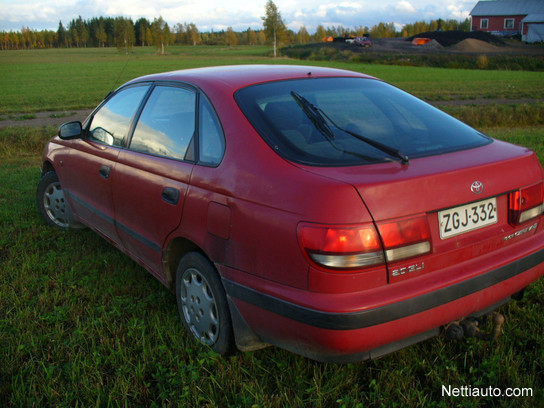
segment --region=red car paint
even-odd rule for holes
[[[55,169],[75,218],[102,235],[141,264],[166,286],[174,286],[176,263],[184,251],[198,249],[215,265],[227,294],[238,348],[249,351],[271,343],[318,360],[346,362],[372,358],[435,335],[447,323],[495,306],[533,282],[544,273],[544,235],[541,209],[529,220],[515,226],[508,222],[513,191],[543,183],[543,172],[534,151],[497,141],[473,148],[410,159],[409,165],[394,161],[352,166],[318,166],[301,164],[279,155],[263,138],[241,110],[234,97],[237,91],[253,85],[284,80],[333,77],[374,79],[355,72],[313,67],[279,66],[246,66],[197,69],[152,75],[131,81],[128,85],[143,83],[189,84],[208,98],[224,131],[225,147],[220,163],[212,166],[133,151],[129,146],[115,147],[86,138],[70,140],[52,139],[44,151],[44,171]],[[319,227],[341,228],[339,234],[367,225],[373,232],[382,257],[385,227],[414,220],[429,227],[415,242],[426,241],[431,246],[420,255],[363,267],[334,268],[318,263],[304,242],[318,238],[302,238],[306,232],[319,234]],[[439,234],[439,211],[496,197],[496,223],[443,240]],[[166,202],[162,196],[168,188],[179,193],[175,203]],[[476,180],[485,186],[477,195],[470,188]]]

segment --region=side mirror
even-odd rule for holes
[[[81,122],[77,121],[73,121],[62,124],[59,128],[58,136],[64,140],[76,139],[81,137],[82,133],[82,126]]]

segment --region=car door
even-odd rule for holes
[[[118,245],[120,241],[115,227],[112,194],[112,183],[115,178],[115,169],[118,156],[122,150],[133,120],[140,105],[149,88],[149,84],[138,86],[132,86],[121,90],[108,99],[94,112],[86,126],[86,137],[76,141],[69,155],[62,164],[62,183],[71,207],[78,216],[87,224]]]
[[[113,182],[113,202],[119,235],[125,248],[156,274],[162,269],[161,258],[161,249],[166,238],[180,223],[184,201],[194,164],[194,139],[196,131],[196,91],[185,87],[159,84],[153,88],[134,129],[129,148],[120,152]]]

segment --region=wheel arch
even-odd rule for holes
[[[167,286],[170,290],[175,292],[176,270],[183,256],[191,252],[197,252],[201,254],[209,260],[213,265],[213,262],[201,248],[193,242],[183,237],[175,237],[167,245],[166,249],[164,250],[162,259],[164,272]]]
[[[53,165],[49,160],[44,160],[41,167],[42,176],[48,173],[48,172],[55,171],[56,173],[56,170]]]
[[[202,255],[214,266],[213,261],[206,253],[203,249],[189,239],[182,237],[176,237],[169,242],[163,254],[163,267],[167,286],[174,294],[176,291],[176,275],[178,266],[184,255],[192,252],[196,252]],[[262,341],[259,337],[249,326],[241,314],[232,298],[227,292],[221,275],[217,268],[214,268],[225,293],[229,312],[231,320],[235,343],[237,348],[242,351],[252,351],[264,348],[270,345]]]

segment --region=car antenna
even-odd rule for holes
[[[133,53],[133,51],[131,51],[128,55],[125,63],[123,67],[118,76],[112,85],[112,86],[110,90],[105,98],[106,99],[112,94],[115,89],[116,85],[117,84],[127,65]]]

